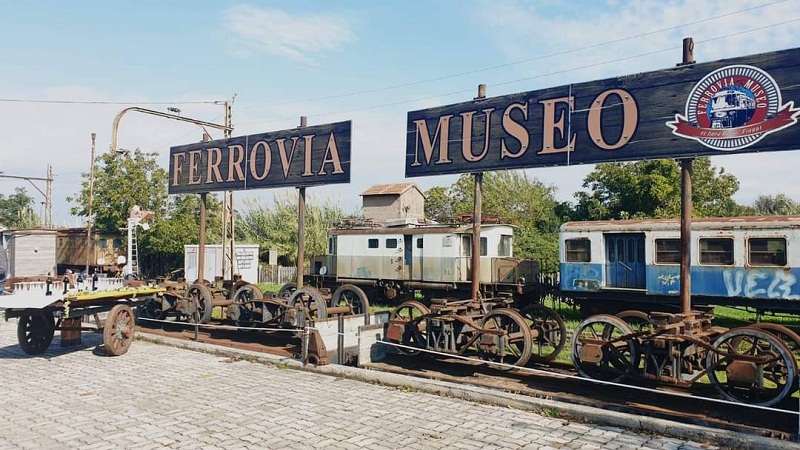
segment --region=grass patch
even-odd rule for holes
[[[747,325],[756,322],[758,318],[755,313],[736,308],[717,306],[714,311],[715,315],[714,325],[717,325],[732,328]],[[770,314],[761,316],[761,322],[765,322],[774,323],[786,326],[797,331],[800,329],[800,316],[780,315],[774,315]]]
[[[388,304],[383,304],[377,303],[379,304],[371,304],[370,307],[370,312],[374,314],[377,313],[387,311],[393,311],[396,307],[398,305]]]
[[[261,283],[257,285],[260,290],[264,293],[268,292],[277,293],[282,285],[280,284]]]

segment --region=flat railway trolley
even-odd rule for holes
[[[92,331],[99,332],[102,328],[104,348],[110,356],[119,356],[127,352],[133,340],[135,325],[135,318],[133,308],[160,295],[165,289],[161,287],[144,286],[135,288],[129,287],[105,291],[87,291],[69,292],[62,296],[48,296],[37,293],[20,293],[0,296],[0,308],[4,309],[5,319],[18,318],[17,331],[19,345],[27,354],[36,355],[45,352],[51,343],[56,330],[60,330],[62,342],[72,340],[78,342],[82,331]],[[89,316],[95,318],[95,327],[86,327],[81,318]],[[108,313],[102,326],[98,314]]]

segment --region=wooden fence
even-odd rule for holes
[[[296,267],[292,266],[263,265],[259,267],[259,283],[274,284],[282,284],[296,281],[297,272]]]

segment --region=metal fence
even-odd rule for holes
[[[274,284],[283,284],[289,282],[296,281],[296,277],[297,271],[295,266],[263,265],[259,267],[259,283]]]

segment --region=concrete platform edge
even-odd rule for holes
[[[618,427],[700,442],[709,442],[728,448],[762,450],[799,449],[800,443],[720,429],[711,429],[695,425],[613,411],[608,411],[593,407],[553,401],[548,399],[515,394],[474,386],[421,378],[369,369],[336,365],[320,366],[304,365],[296,359],[257,352],[137,332],[135,338],[143,341],[259,363],[345,378],[461,399],[481,403],[537,412],[550,415],[549,411],[558,411],[558,418]]]

